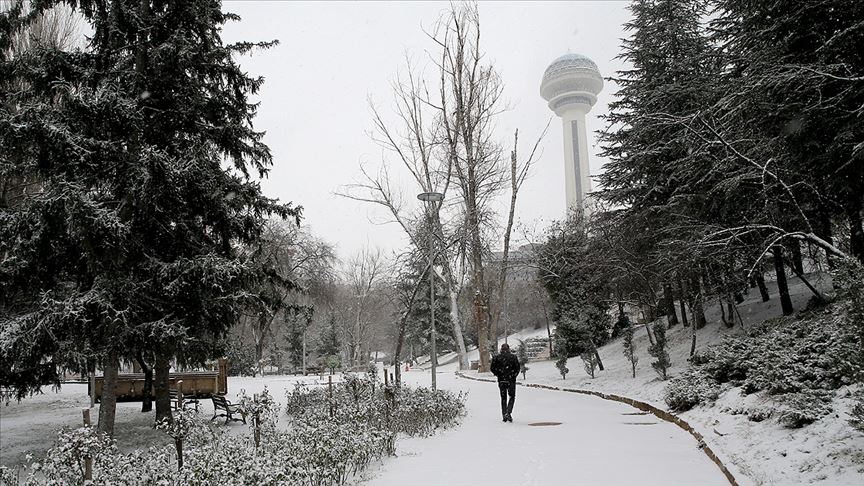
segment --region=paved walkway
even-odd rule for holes
[[[518,387],[512,425],[501,421],[498,390],[495,384],[457,378],[451,370],[438,375],[438,388],[468,391],[468,414],[459,427],[428,438],[401,439],[396,458],[388,459],[364,486],[451,485],[489,486],[532,485],[565,486],[729,486],[720,470],[698,449],[696,440],[679,428],[623,404],[575,394],[547,390]],[[407,383],[429,385],[429,372],[411,372],[404,375]],[[562,422],[557,426],[530,426],[538,422]]]

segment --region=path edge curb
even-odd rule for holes
[[[703,435],[692,427],[687,421],[676,415],[645,402],[619,395],[609,394],[591,390],[561,387],[532,383],[516,382],[521,386],[574,393],[592,396],[629,405],[644,412],[648,412],[660,419],[674,424],[687,432],[697,440],[699,449],[703,451],[710,460],[715,463],[732,486],[742,486],[729,469],[706,442]],[[474,377],[466,375],[460,371],[455,371],[458,377],[470,380],[495,383],[493,379]]]

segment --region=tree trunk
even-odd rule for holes
[[[100,401],[98,430],[113,438],[116,412],[116,388],[119,364],[118,355],[116,351],[113,350],[108,352],[105,363],[103,367],[103,383]]]
[[[459,368],[463,370],[469,370],[469,365],[467,355],[467,350],[465,344],[462,325],[460,319],[458,304],[458,290],[448,283],[448,295],[450,302],[450,317],[453,335],[457,346],[457,352],[459,363]]]
[[[175,447],[177,456],[178,466],[178,470],[182,470],[184,464],[183,453],[183,443],[182,439],[177,438],[175,441]]]
[[[487,318],[488,314],[487,309],[488,300],[486,295],[482,252],[483,248],[481,243],[479,221],[477,213],[476,203],[469,205],[469,230],[471,234],[471,253],[473,298],[474,316],[478,332],[479,372],[489,372],[489,365],[488,336],[489,328]]]
[[[542,303],[542,305],[546,327],[547,333],[548,345],[549,351],[549,355],[550,359],[554,357],[553,344],[553,339],[551,331],[550,321],[547,310],[545,300]]]
[[[704,312],[704,305],[701,292],[694,297],[694,307],[692,311],[694,317],[695,325],[696,329],[700,329],[705,327],[707,323],[706,318]]]
[[[155,357],[154,372],[154,390],[156,406],[156,423],[163,420],[172,421],[172,415],[170,401],[170,375],[170,363],[168,355],[161,352],[157,352]]]
[[[505,228],[504,237],[503,255],[502,258],[497,293],[498,300],[493,323],[494,332],[493,335],[497,348],[497,339],[502,307],[504,306],[505,294],[504,296],[509,260],[509,255],[511,236],[518,193],[520,185],[517,169],[517,156],[516,149],[518,142],[518,128],[514,137],[514,147],[511,153],[510,165],[511,185],[511,194],[507,224]],[[504,334],[506,343],[507,335],[507,330],[506,328]]]
[[[811,284],[804,274],[801,273],[794,265],[789,267],[793,272],[808,288],[814,295],[820,303],[828,302],[823,294],[815,287]],[[786,263],[788,264],[788,260]]]
[[[695,325],[691,327],[691,345],[689,355],[691,358],[694,356],[696,348],[696,342],[697,338],[696,333],[696,327]]]
[[[681,312],[681,317],[683,327],[688,327],[689,325],[685,304],[687,297],[686,287],[683,279],[679,276],[678,280],[679,288],[679,304]]]
[[[598,349],[594,345],[594,353],[597,360],[599,370],[601,371],[605,370],[601,359],[599,353]]]
[[[137,351],[135,358],[144,375],[144,380],[142,394],[142,412],[148,412],[152,411],[153,403],[152,405],[153,391],[153,369],[145,360],[141,351]]]
[[[255,329],[255,333],[253,337],[255,341],[255,352],[257,365],[256,367],[260,376],[264,377],[264,358],[263,360],[266,336],[266,330],[269,326],[270,318],[263,313],[258,319],[257,328]]]
[[[649,340],[649,343],[652,347],[655,343],[655,341],[652,333],[651,326],[649,326],[647,322],[644,326],[645,330],[646,330],[646,334]]]
[[[666,311],[667,315],[668,327],[670,328],[678,324],[678,320],[675,308],[674,299],[671,286],[668,282],[664,282],[663,285],[664,299],[666,303]]]
[[[860,262],[864,263],[864,226],[862,226],[861,207],[862,205],[860,199],[851,203],[846,207],[846,213],[850,228],[850,247],[852,255],[857,258]]]
[[[764,275],[760,267],[754,275],[754,279],[758,287],[762,301],[766,302],[770,300],[770,296],[765,282]]]
[[[823,204],[819,204],[817,211],[816,225],[814,229],[817,236],[829,244],[833,244],[832,220],[831,222],[832,211]],[[834,257],[828,249],[825,249],[825,254],[827,265],[830,270],[834,270]]]
[[[475,288],[473,302],[474,314],[478,335],[478,345],[479,359],[478,372],[489,372],[488,327],[487,318],[485,310],[484,292]],[[483,286],[483,283],[475,281],[475,285]],[[479,275],[482,279],[482,270]],[[474,276],[477,277],[477,271]]]
[[[360,360],[362,355],[362,339],[361,335],[362,331],[361,317],[362,311],[362,304],[358,301],[358,308],[355,325],[355,341],[352,350],[352,359],[351,357],[352,366],[356,366],[360,364]]]
[[[792,265],[794,270],[796,274],[800,275],[804,275],[803,258],[799,241],[795,240],[792,240],[788,242],[791,246],[791,255]]]
[[[704,303],[701,283],[698,276],[694,276],[690,284],[691,300],[692,298],[691,310],[693,315],[694,325],[696,329],[704,328],[707,323],[704,313]]]
[[[781,306],[783,315],[791,315],[794,311],[790,295],[783,262],[783,251],[781,246],[774,246],[771,250],[773,256],[778,288],[778,292],[780,296]]]

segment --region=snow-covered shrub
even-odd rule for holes
[[[367,367],[366,373],[368,374],[370,378],[374,380],[377,376],[379,371],[377,366],[373,363],[369,363]]]
[[[156,424],[156,428],[168,434],[174,441],[177,457],[178,468],[182,468],[184,460],[183,449],[183,445],[187,438],[192,434],[194,430],[206,427],[203,422],[199,420],[197,411],[190,409],[184,409],[173,413],[173,420],[164,419]]]
[[[318,362],[319,366],[328,369],[331,375],[338,369],[340,369],[342,366],[341,360],[338,355],[329,355],[318,358]]]
[[[850,411],[850,424],[859,431],[864,432],[864,393],[859,395],[857,403],[854,405]]]
[[[387,442],[392,440],[392,435],[369,429],[361,424],[344,424],[325,422],[317,424],[298,424],[287,432],[278,432],[266,437],[256,449],[248,436],[235,436],[215,431],[208,435],[189,434],[184,452],[184,466],[178,470],[172,446],[152,447],[145,451],[122,454],[112,445],[100,450],[93,467],[93,484],[211,485],[215,484],[296,485],[315,485],[330,486],[343,485],[355,474],[393,449]],[[52,450],[35,466],[23,484],[29,486],[83,484],[83,473],[60,452]],[[58,444],[69,444],[70,436],[62,434]],[[10,484],[19,484],[12,478]]]
[[[826,391],[811,391],[801,393],[791,393],[783,395],[780,400],[781,404],[778,419],[781,424],[787,427],[794,428],[799,428],[814,422],[824,416],[832,412],[831,403],[831,393]]]
[[[288,432],[273,428],[279,411],[268,390],[251,399],[242,392],[240,402],[261,419],[260,436],[227,434],[196,418],[192,410],[177,412],[172,423],[158,426],[176,440],[182,440],[182,467],[176,449],[170,445],[121,454],[111,441],[88,427],[61,432],[57,442],[42,459],[30,466],[30,474],[21,481],[25,485],[83,484],[84,457],[93,457],[93,484],[129,484],[134,477],[134,484],[170,485],[200,485],[227,484],[337,486],[343,485],[372,462],[395,452],[397,434],[427,435],[442,427],[453,426],[464,414],[464,395],[422,388],[401,387],[395,390],[376,385],[376,378],[363,375],[333,386],[334,417],[329,414],[330,399],[327,387],[313,388],[301,385],[289,393],[286,411],[292,422]],[[18,479],[7,470],[0,469],[0,484],[19,484]]]
[[[765,420],[771,417],[774,412],[772,408],[766,407],[758,407],[747,410],[747,416],[748,420],[755,422],[760,422]]]
[[[83,426],[76,429],[62,428],[54,444],[46,453],[44,458],[31,464],[31,477],[28,477],[26,484],[40,484],[32,482],[34,475],[42,476],[47,484],[84,484],[85,458],[91,458],[93,465],[93,481],[101,484],[100,472],[110,465],[111,459],[116,453],[116,448],[110,437],[97,431],[93,426]]]
[[[414,389],[402,387],[396,392],[395,405],[392,411],[392,422],[388,428],[393,431],[413,435],[428,436],[438,429],[454,426],[464,414],[464,403],[465,395],[461,393],[457,394],[444,390],[432,390],[428,388],[420,388]]]
[[[857,371],[856,381],[864,383],[864,360],[864,265],[854,259],[846,259],[839,264],[833,274],[833,282],[837,290],[837,296],[846,315],[846,327],[850,328],[857,336],[857,358],[855,362],[859,364]],[[864,409],[864,401],[860,406]]]
[[[10,469],[5,466],[0,466],[0,486],[12,486],[18,484],[18,478]]]
[[[750,336],[725,340],[716,350],[717,357],[728,362],[730,367],[736,367],[735,375],[744,377],[741,383],[745,392],[750,393],[763,390],[773,395],[814,390],[833,390],[841,386],[852,383],[862,368],[862,363],[857,360],[856,338],[844,321],[845,317],[840,306],[791,317],[779,318],[756,327]],[[737,356],[738,365],[731,364]]]
[[[22,482],[26,485],[61,484],[83,484],[83,457],[92,456],[94,484],[130,484],[130,478],[134,478],[134,484],[172,485],[199,485],[228,484],[336,486],[343,485],[372,462],[395,452],[396,434],[429,435],[439,428],[455,424],[464,413],[464,396],[444,391],[403,387],[393,393],[365,375],[333,386],[334,417],[329,416],[329,396],[327,387],[315,388],[300,386],[288,394],[287,412],[293,422],[287,432],[269,426],[275,423],[278,409],[268,391],[251,398],[241,393],[240,402],[261,418],[261,432],[257,446],[253,436],[228,434],[204,424],[190,410],[177,413],[172,424],[159,426],[174,438],[183,440],[183,464],[180,468],[175,448],[169,445],[122,455],[111,442],[88,427],[62,431],[57,443],[42,460],[32,465],[30,474]],[[17,485],[17,479],[0,469],[0,480]]]
[[[670,381],[665,390],[665,400],[672,410],[681,411],[686,411],[701,403],[715,400],[719,396],[720,388],[719,384],[699,368],[690,368],[674,378]]]
[[[773,319],[752,327],[746,336],[727,337],[720,343],[698,353],[691,360],[691,369],[684,375],[674,380],[667,389],[667,401],[675,410],[685,410],[706,399],[703,393],[691,393],[691,388],[701,389],[706,381],[713,383],[714,388],[725,382],[740,387],[744,393],[764,392],[776,398],[779,421],[789,426],[803,426],[829,412],[830,397],[837,388],[855,382],[864,367],[864,362],[858,359],[858,338],[853,327],[848,324],[848,307],[839,303],[801,314]],[[699,385],[688,385],[688,380]]]
[[[555,365],[562,377],[562,379],[566,379],[566,375],[569,371],[566,365],[568,360],[568,358],[564,356],[557,358]]]
[[[429,435],[437,429],[454,425],[464,413],[464,395],[442,390],[423,388],[413,389],[404,385],[392,391],[375,385],[377,378],[349,375],[343,383],[333,385],[332,403],[328,387],[315,388],[297,387],[286,394],[286,412],[293,422],[314,423],[325,421],[337,423],[358,423],[390,433],[404,433],[410,435]],[[333,417],[329,416],[332,404]]]
[[[251,419],[248,424],[252,432],[255,439],[256,447],[258,446],[262,435],[271,435],[275,432],[279,414],[280,407],[269,392],[268,388],[265,386],[262,392],[249,397],[242,388],[238,395],[239,401],[242,408]]]

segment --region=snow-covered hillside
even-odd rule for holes
[[[864,436],[849,427],[847,411],[851,408],[850,389],[842,388],[833,404],[833,413],[808,426],[798,429],[786,429],[775,421],[752,422],[743,414],[737,412],[770,399],[760,392],[745,397],[737,387],[724,392],[714,404],[701,405],[680,415],[700,431],[715,451],[749,480],[758,485],[792,486],[801,484],[840,485],[864,484]],[[638,326],[634,340],[639,360],[636,379],[632,377],[629,362],[624,358],[621,339],[614,340],[599,350],[605,369],[592,380],[583,370],[580,358],[571,358],[567,364],[571,371],[564,380],[551,360],[530,362],[525,382],[598,391],[631,397],[665,410],[664,391],[668,382],[660,380],[650,365],[653,359],[646,353],[649,344],[644,326]],[[756,289],[751,290],[745,301],[737,306],[744,323],[744,328],[781,314],[775,286],[768,282],[772,299],[763,304]],[[707,326],[697,331],[697,350],[718,342],[726,336],[744,333],[740,325],[728,329],[720,321],[720,311],[716,303],[706,307]],[[670,372],[673,377],[687,369],[690,343],[690,329],[679,325],[668,330],[669,352],[673,365]],[[790,289],[796,310],[804,309],[811,295],[798,278],[790,280]],[[509,340],[546,335],[545,329],[528,331],[511,336]],[[831,286],[829,277],[812,275],[821,289],[829,290]],[[477,359],[476,349],[469,359]]]

